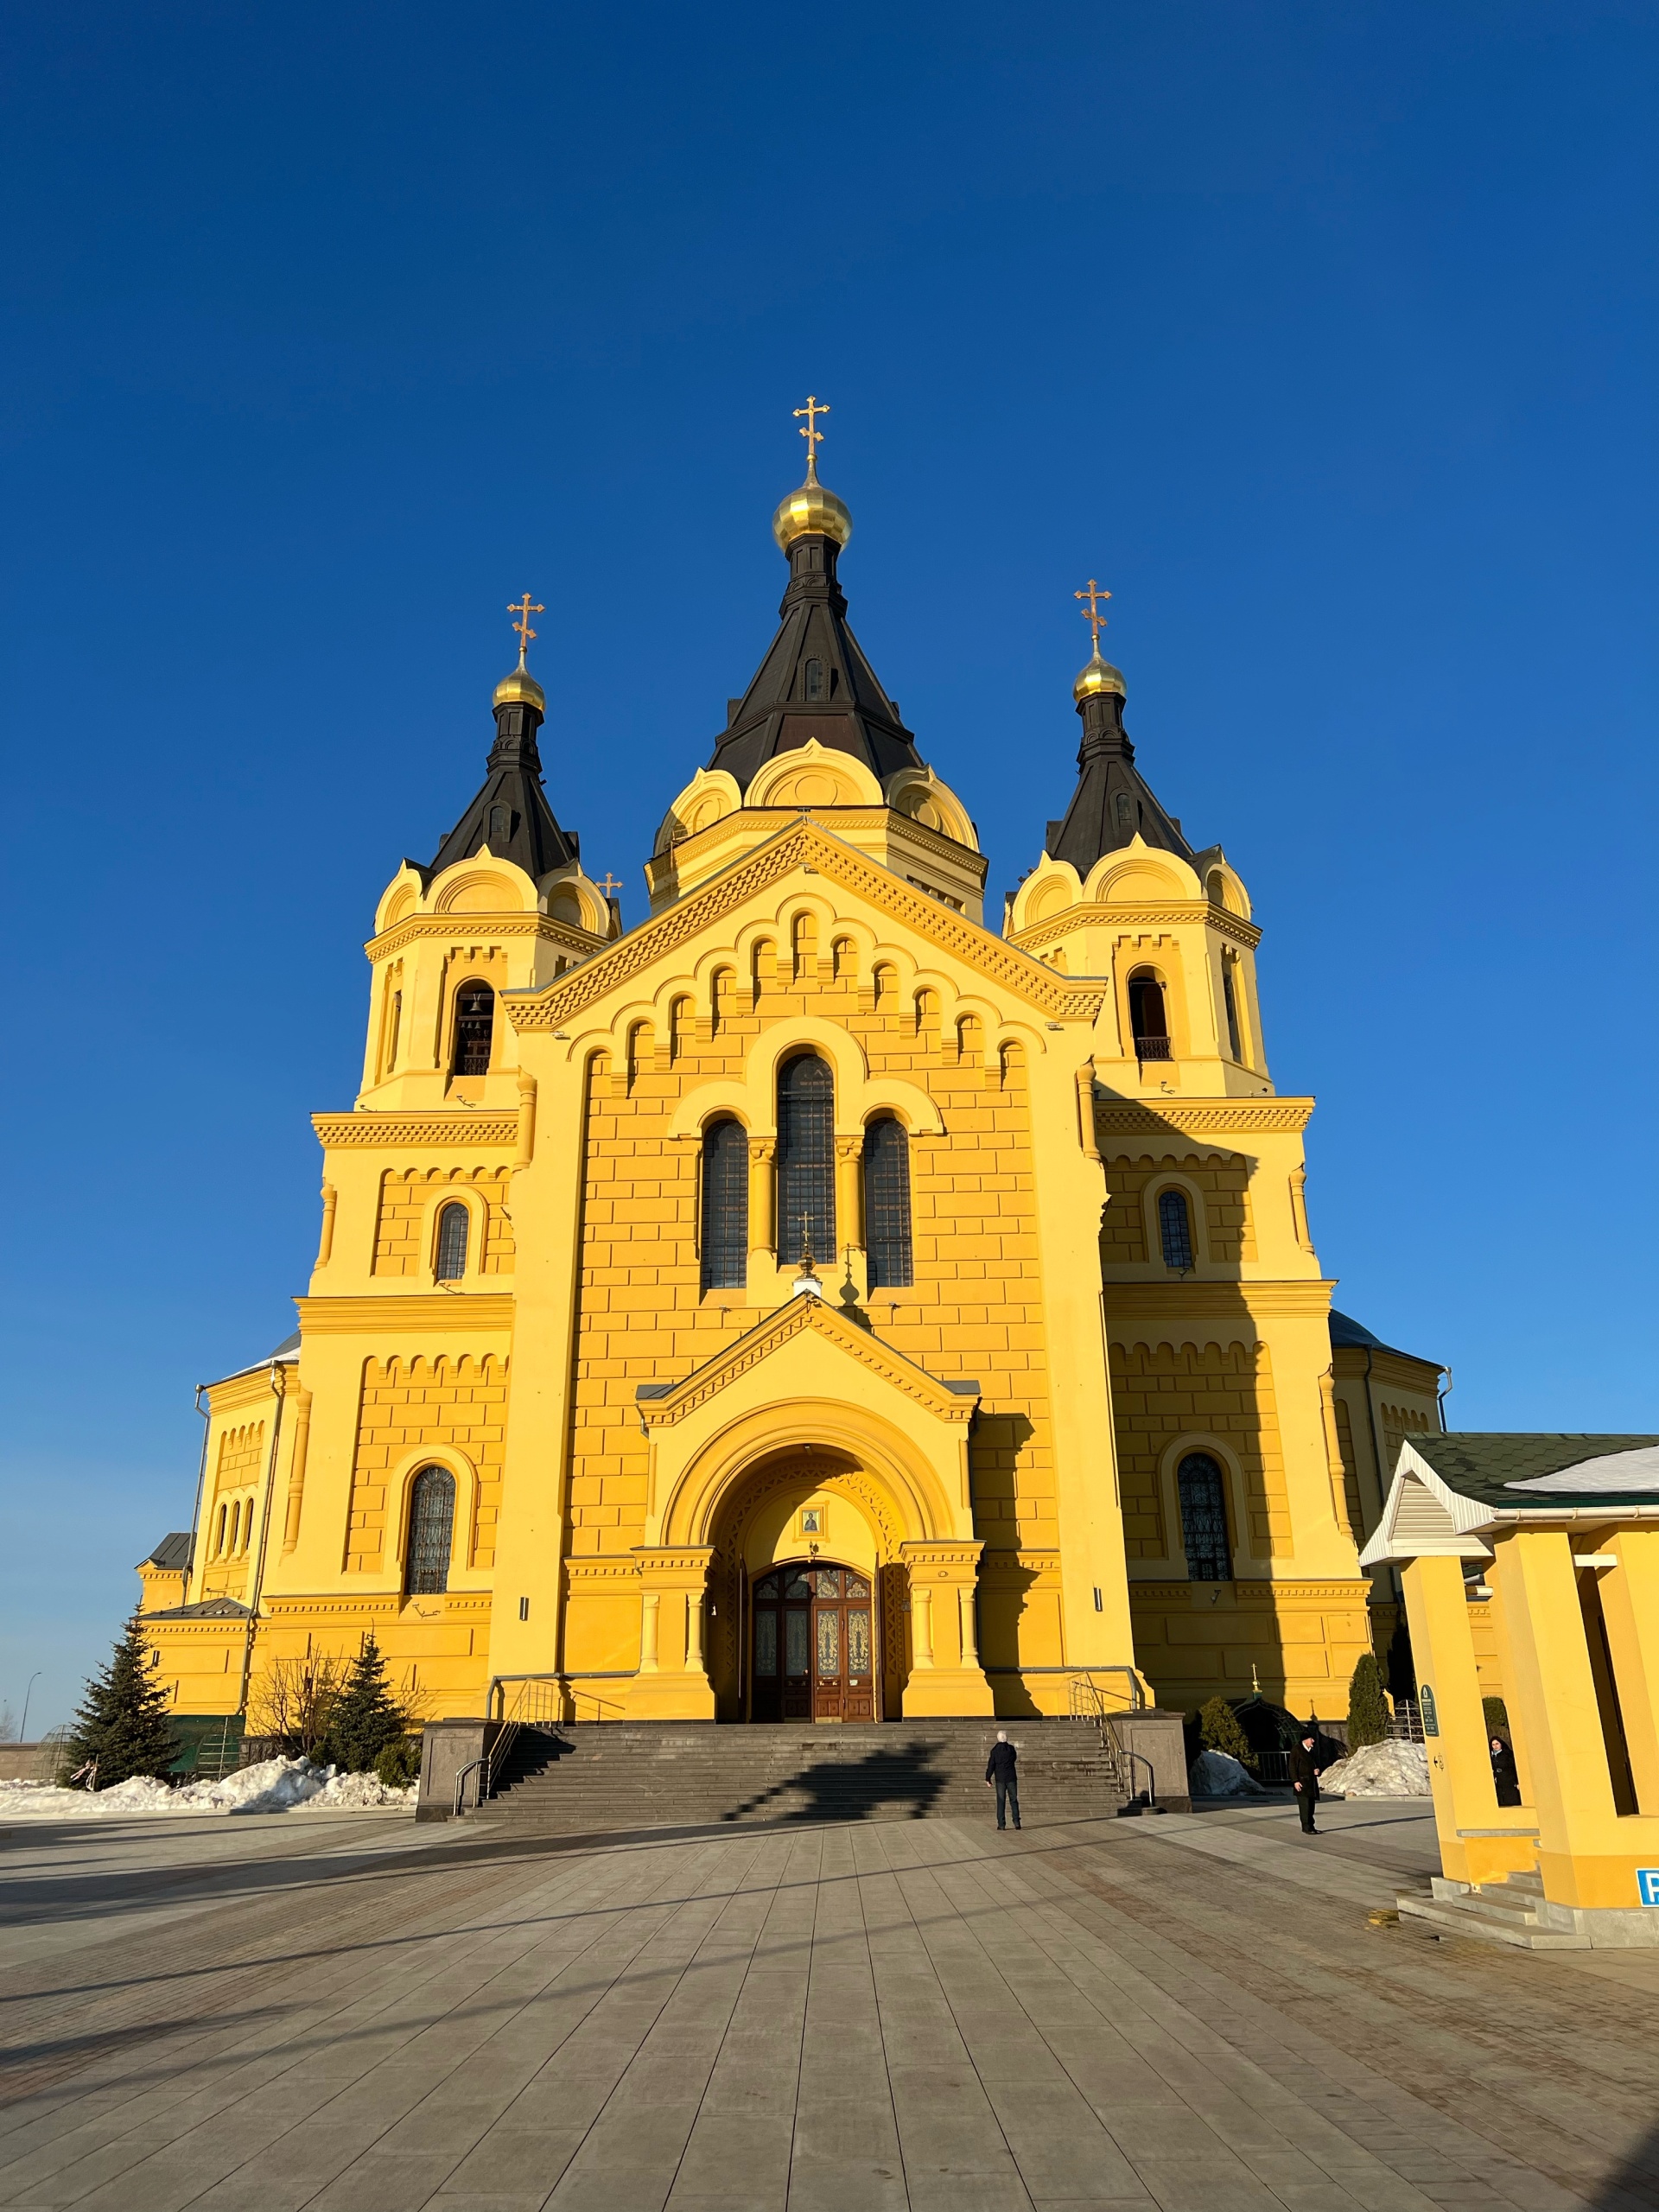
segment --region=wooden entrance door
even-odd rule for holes
[[[755,1583],[752,1598],[753,1717],[757,1720],[869,1721],[876,1717],[875,1642],[873,1586],[870,1578],[858,1570],[813,1562],[778,1568]]]

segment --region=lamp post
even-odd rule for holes
[[[38,1680],[41,1670],[37,1670],[29,1678],[19,1729],[18,1740],[20,1744],[27,1741],[27,1717],[34,1681]]]

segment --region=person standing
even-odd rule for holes
[[[986,1784],[995,1788],[998,1830],[1006,1829],[1006,1810],[1012,1809],[1014,1828],[1019,1832],[1021,1823],[1018,1793],[1016,1748],[1008,1742],[1006,1732],[999,1731],[988,1758],[985,1775]]]
[[[1315,1821],[1315,1809],[1319,1796],[1316,1732],[1310,1726],[1306,1729],[1288,1756],[1289,1776],[1295,1792],[1302,1832],[1308,1834],[1319,1834]]]
[[[1522,1802],[1519,1785],[1517,1766],[1513,1749],[1503,1738],[1493,1732],[1489,1740],[1489,1750],[1497,1803],[1501,1807],[1519,1806]]]

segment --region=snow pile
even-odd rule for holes
[[[1230,1755],[1214,1749],[1206,1749],[1192,1762],[1189,1775],[1190,1792],[1196,1798],[1266,1794],[1244,1766]]]
[[[1423,1745],[1396,1739],[1360,1746],[1325,1770],[1320,1780],[1321,1790],[1352,1798],[1427,1797],[1430,1794],[1427,1750]]]
[[[274,1814],[302,1809],[329,1810],[414,1807],[416,1790],[387,1789],[372,1774],[341,1773],[301,1758],[276,1758],[235,1771],[217,1781],[200,1781],[175,1789],[153,1777],[134,1777],[105,1790],[93,1792],[29,1782],[0,1782],[0,1821],[13,1816],[64,1819],[137,1816]]]

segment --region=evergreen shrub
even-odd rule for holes
[[[87,1682],[85,1698],[74,1721],[64,1758],[71,1773],[88,1767],[87,1786],[101,1790],[137,1776],[166,1779],[181,1750],[170,1724],[166,1696],[153,1679],[149,1651],[135,1612],[105,1665]]]
[[[1498,1735],[1507,1742],[1511,1742],[1511,1732],[1504,1700],[1501,1697],[1487,1696],[1482,1700],[1485,1729],[1489,1739],[1493,1735]]]
[[[330,1713],[326,1739],[320,1746],[317,1757],[346,1770],[367,1772],[373,1770],[381,1753],[408,1734],[408,1717],[392,1695],[386,1676],[385,1663],[371,1630]]]
[[[421,1769],[422,1746],[419,1737],[405,1735],[388,1745],[380,1751],[374,1763],[373,1771],[381,1783],[387,1788],[406,1789],[417,1782]]]
[[[1380,1666],[1373,1652],[1365,1652],[1357,1662],[1351,1679],[1347,1733],[1347,1744],[1350,1750],[1385,1740],[1389,1717]]]
[[[1230,1755],[1253,1774],[1257,1770],[1257,1759],[1231,1706],[1221,1695],[1207,1700],[1199,1711],[1199,1731],[1203,1746]]]

